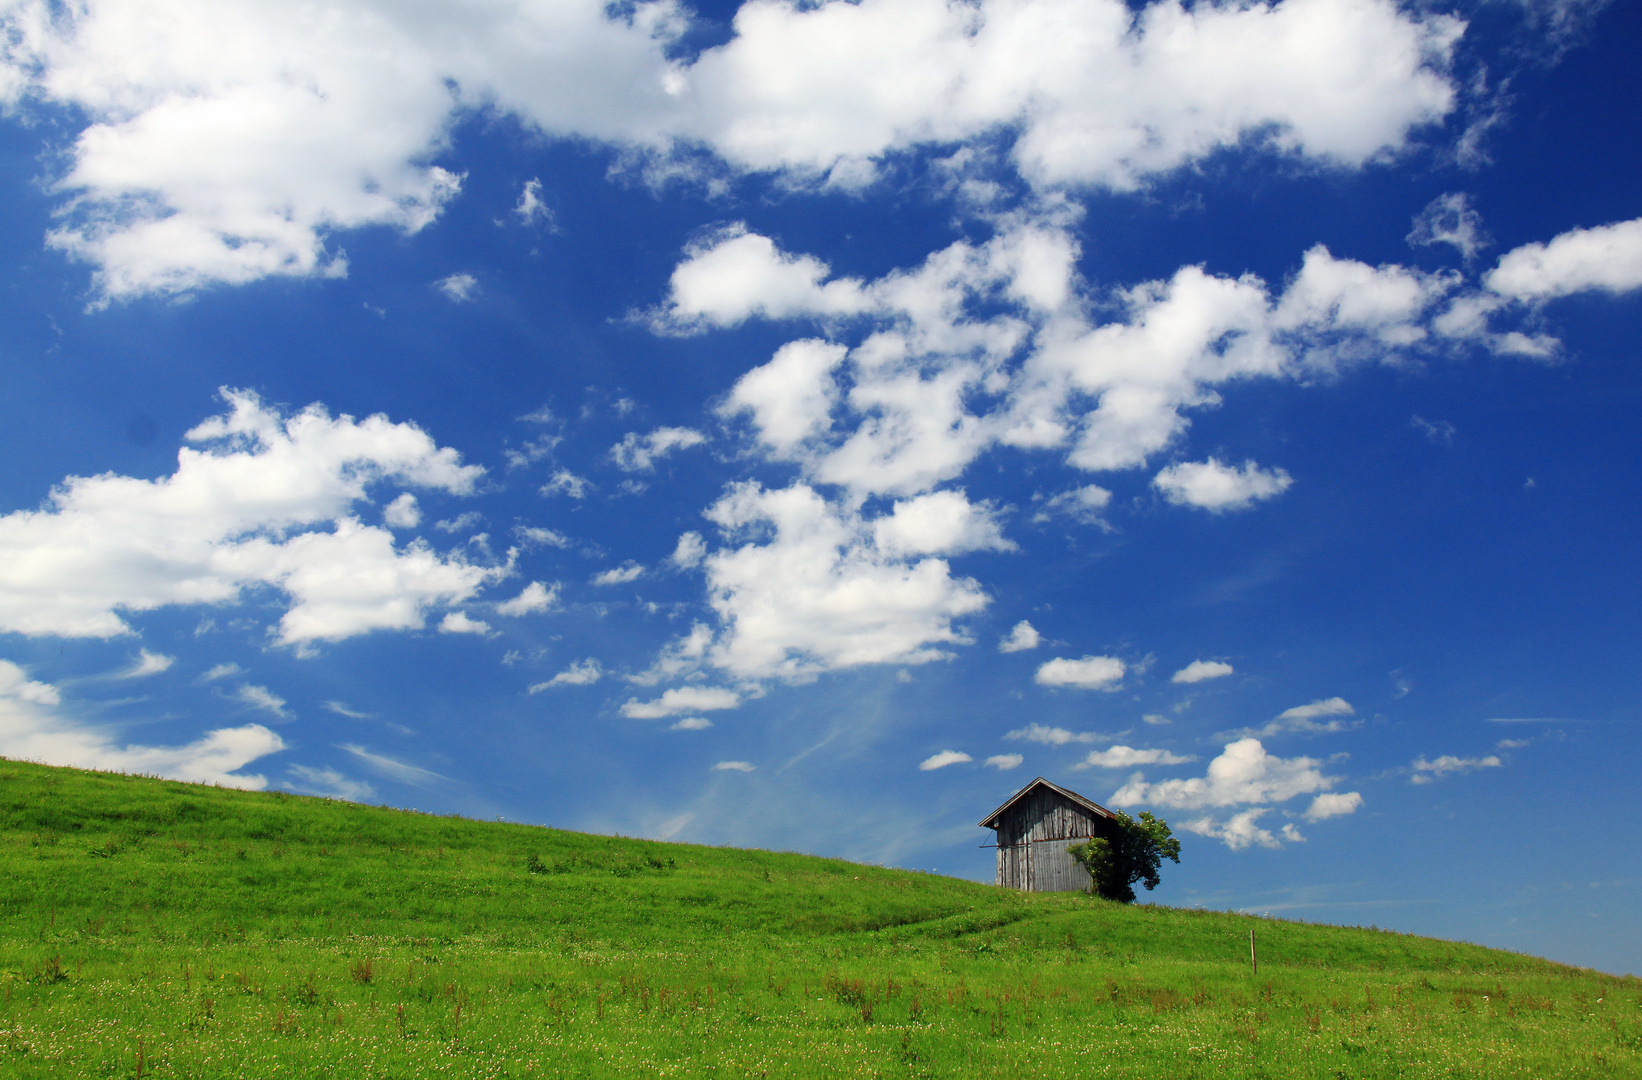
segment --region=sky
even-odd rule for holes
[[[1093,0],[907,0],[594,3],[590,0],[8,0],[0,15],[0,756],[632,836],[809,852],[991,881],[993,835],[974,824],[1037,775],[1117,809],[1162,815],[1184,843],[1150,901],[1435,934],[1621,973],[1642,971],[1642,731],[1639,720],[1642,332],[1641,8],[1592,0],[1286,0],[1264,5]]]

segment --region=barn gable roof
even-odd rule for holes
[[[1112,811],[1076,793],[1052,783],[1040,776],[1021,789],[984,820],[979,823],[980,827],[996,829],[999,818],[1015,804],[1040,787],[1046,788],[1101,817],[1112,818],[1116,816]]]

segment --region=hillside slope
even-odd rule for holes
[[[1530,957],[1387,932],[1096,901],[1081,895],[1021,895],[972,882],[799,855],[658,843],[0,761],[0,979],[0,1074],[23,1076],[837,1076],[1642,1076],[1642,982],[1567,968]],[[1257,931],[1262,968],[1248,971],[1249,929]]]

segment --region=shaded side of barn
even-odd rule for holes
[[[997,885],[1027,891],[1071,891],[1088,889],[1091,883],[1090,875],[1066,850],[1071,844],[1097,836],[1110,836],[1114,828],[1114,813],[1088,799],[1039,777],[1020,790],[979,825],[997,831]]]

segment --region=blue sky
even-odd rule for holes
[[[979,818],[1035,775],[1174,825],[1185,855],[1151,899],[1460,937],[1618,972],[1641,970],[1637,698],[1641,243],[1635,7],[1549,2],[1399,7],[1387,0],[1288,0],[1266,7],[1003,0],[605,7],[580,0],[282,5],[259,0],[94,0],[78,8],[8,4],[1,133],[0,754],[607,832],[814,852],[991,879]]]

